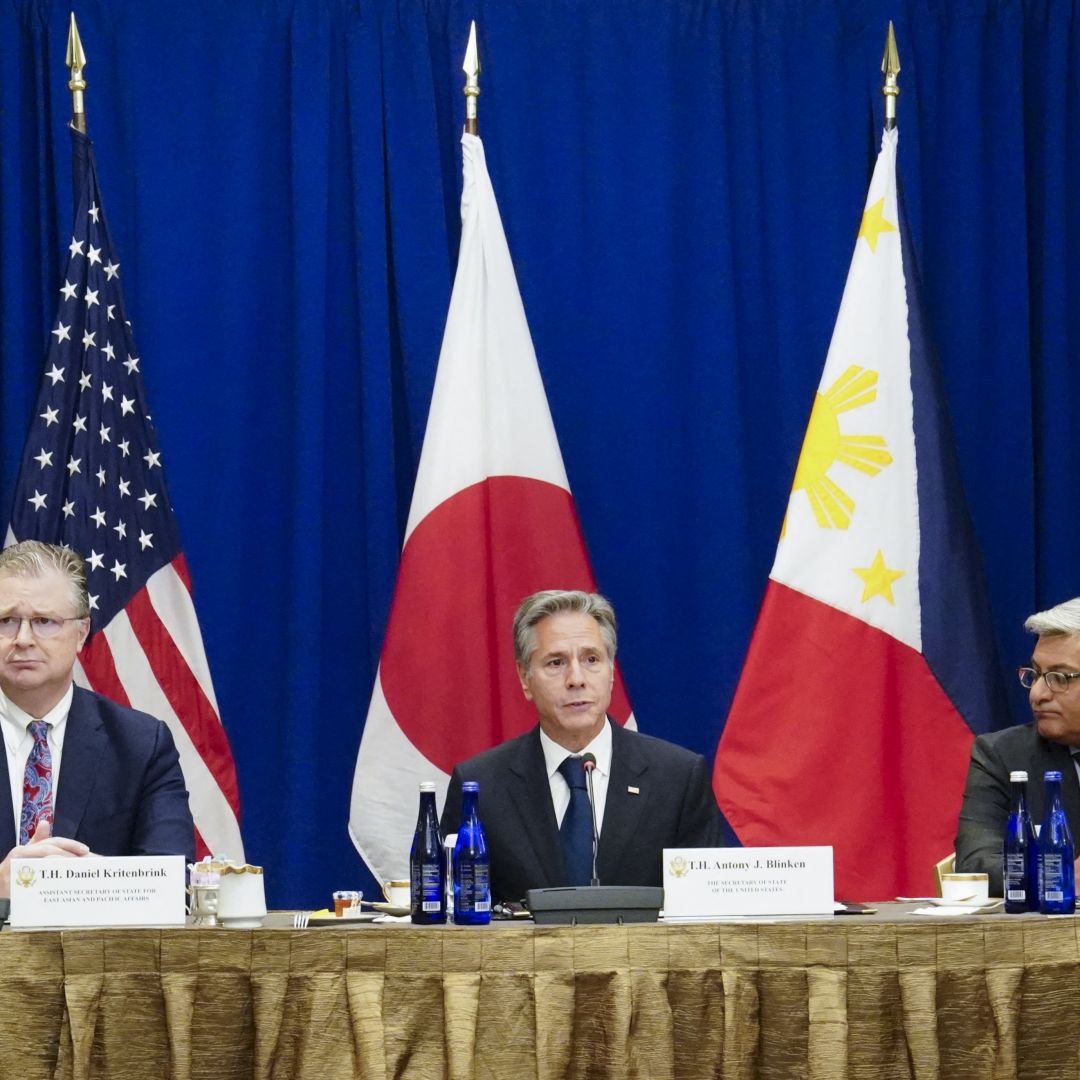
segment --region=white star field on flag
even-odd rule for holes
[[[16,536],[59,540],[84,553],[105,545],[100,558],[88,563],[89,589],[95,601],[93,627],[105,626],[154,572],[173,559],[181,548],[164,489],[156,434],[148,419],[137,356],[120,291],[122,267],[113,254],[100,206],[84,208],[71,241],[39,401],[36,409],[12,525]],[[134,490],[144,492],[140,498],[130,498]]]

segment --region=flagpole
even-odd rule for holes
[[[74,12],[70,16],[70,21],[65,64],[70,68],[71,77],[67,85],[72,94],[72,113],[71,126],[83,134],[87,134],[87,126],[84,99],[84,93],[88,85],[83,77],[83,69],[87,61],[76,23]]]
[[[470,25],[469,39],[463,65],[463,70],[466,76],[463,92],[466,99],[466,114],[465,129],[468,134],[479,135],[477,108],[477,100],[480,94],[478,81],[479,67],[476,42],[476,25],[474,19]]]
[[[896,104],[900,91],[897,78],[901,68],[896,44],[893,23],[889,20],[885,48],[882,60],[881,69],[884,76],[882,90],[885,100],[885,130],[892,130],[896,128]]]

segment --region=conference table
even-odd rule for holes
[[[973,914],[950,918],[912,914],[916,905],[887,904],[875,914],[793,919],[568,927],[499,922],[487,927],[419,927],[394,922],[293,930],[290,913],[273,913],[261,929],[188,928],[0,932],[0,1077],[25,1080],[44,1078],[330,1080],[350,1078],[688,1078],[935,1078],[1076,1077],[1080,1068],[1080,920],[1033,915]]]

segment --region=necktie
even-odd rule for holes
[[[592,874],[592,814],[587,789],[584,768],[580,757],[569,756],[560,764],[559,771],[569,784],[571,797],[560,828],[560,836],[568,885],[590,885]]]
[[[43,719],[30,722],[29,729],[35,741],[28,757],[24,773],[22,810],[20,815],[19,844],[26,845],[41,820],[46,819],[51,821],[53,816],[52,769],[51,755],[47,741],[48,724]]]

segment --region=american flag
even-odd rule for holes
[[[76,666],[76,681],[118,702],[146,712],[166,722],[176,741],[189,793],[200,855],[210,851],[244,857],[238,822],[238,789],[230,746],[221,722],[192,598],[190,580],[166,486],[160,446],[149,413],[138,354],[122,298],[120,268],[106,225],[91,143],[84,134],[72,129],[76,211],[56,321],[51,333],[44,374],[25,449],[15,496],[8,543],[31,538],[70,546],[86,558],[91,611],[91,636]]]

